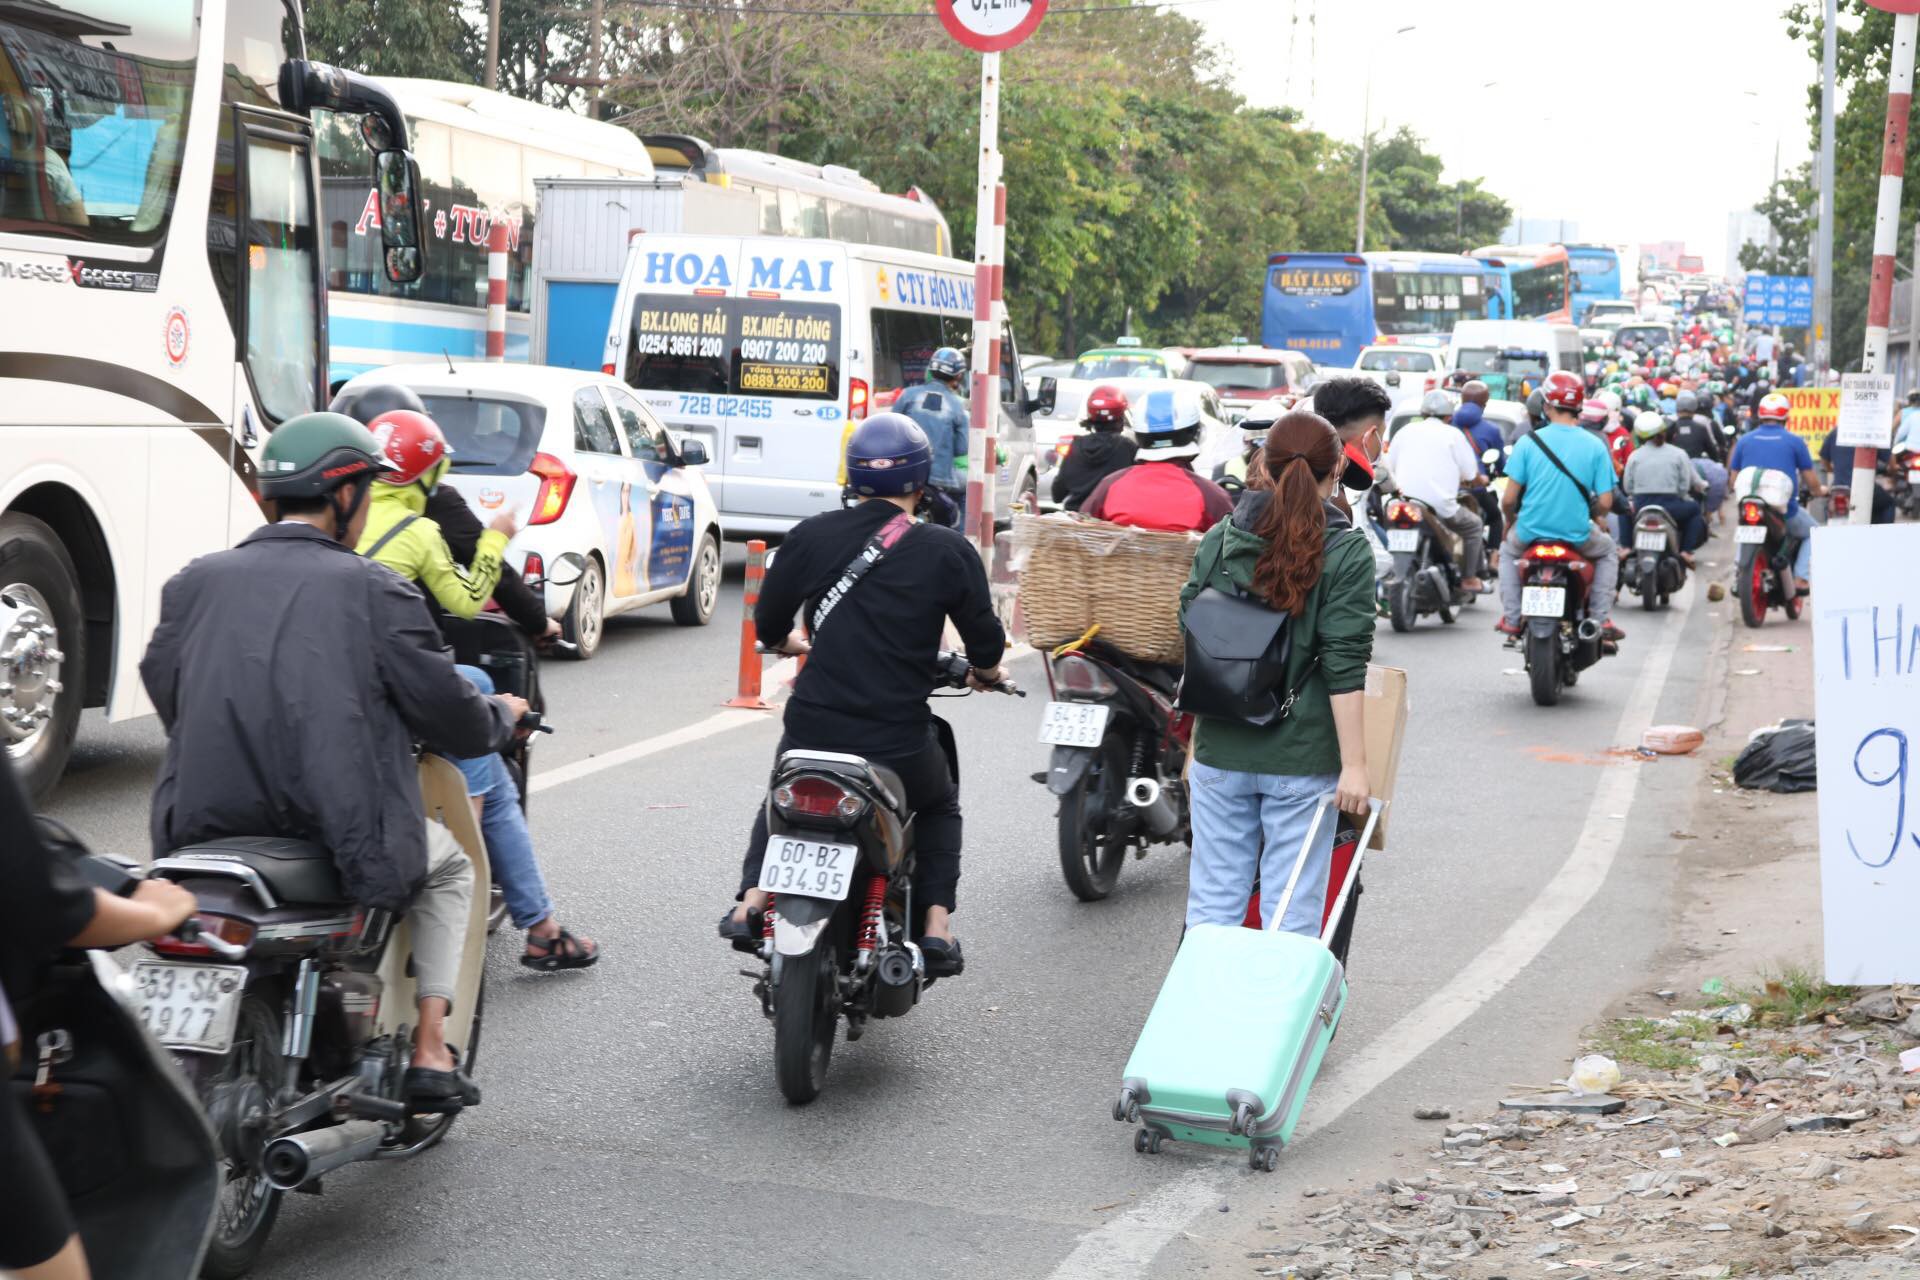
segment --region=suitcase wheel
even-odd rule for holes
[[[1251,1104],[1246,1102],[1235,1103],[1229,1126],[1229,1133],[1236,1136],[1250,1133],[1250,1129],[1256,1118]]]
[[[1271,1173],[1277,1168],[1280,1153],[1277,1147],[1256,1145],[1249,1150],[1249,1165],[1255,1171]]]
[[[1123,1123],[1137,1123],[1139,1118],[1138,1101],[1132,1088],[1122,1087],[1113,1109],[1113,1119]]]
[[[1163,1135],[1158,1132],[1142,1127],[1135,1132],[1134,1145],[1136,1152],[1148,1154],[1159,1154],[1164,1140]]]

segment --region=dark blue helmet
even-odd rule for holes
[[[848,441],[846,457],[847,487],[861,497],[903,496],[925,489],[931,475],[932,449],[925,432],[905,414],[887,412],[866,419],[854,431]]]
[[[967,367],[965,358],[957,349],[950,347],[942,347],[933,352],[927,364],[927,371],[930,376],[938,376],[950,379],[958,379],[964,375]]]

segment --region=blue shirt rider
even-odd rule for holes
[[[933,454],[929,485],[951,500],[960,516],[964,515],[966,496],[965,469],[969,445],[970,414],[967,400],[962,389],[966,371],[966,359],[953,347],[942,347],[931,353],[926,368],[927,381],[902,392],[892,409],[909,417],[924,431],[932,447]]]

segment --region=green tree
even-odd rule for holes
[[[456,7],[441,0],[310,0],[305,9],[305,34],[310,57],[347,68],[375,74],[468,81],[475,80],[478,60],[473,44],[475,35]]]

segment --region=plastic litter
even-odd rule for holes
[[[1574,1062],[1572,1072],[1567,1081],[1567,1087],[1570,1092],[1581,1095],[1599,1095],[1608,1093],[1619,1084],[1622,1078],[1621,1069],[1615,1061],[1603,1055],[1594,1054],[1582,1056]]]
[[[1684,755],[1696,750],[1704,744],[1704,733],[1696,727],[1684,725],[1669,724],[1652,726],[1643,733],[1641,745],[1644,749],[1661,754],[1672,755]]]
[[[1920,1072],[1920,1045],[1906,1050],[1901,1053],[1899,1060],[1902,1071],[1909,1074]]]
[[[1767,790],[1780,793],[1815,791],[1817,775],[1814,722],[1802,719],[1790,719],[1755,731],[1736,759],[1734,766],[1734,781],[1740,788]]]

